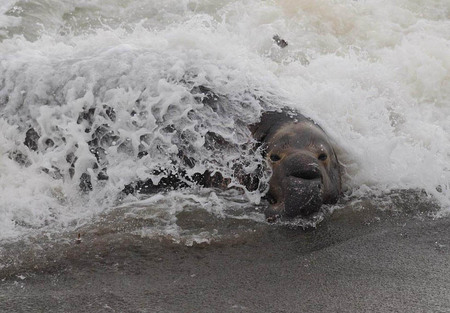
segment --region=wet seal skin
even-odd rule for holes
[[[323,204],[331,204],[336,203],[341,193],[341,169],[335,151],[326,134],[316,123],[300,114],[286,111],[279,112],[267,112],[263,114],[259,123],[250,126],[253,137],[265,146],[266,159],[271,166],[273,173],[269,183],[268,199],[271,204],[265,213],[268,221],[274,221],[280,216],[290,218],[298,216],[307,216],[318,211]]]

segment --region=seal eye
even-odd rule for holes
[[[281,158],[279,155],[275,154],[271,154],[270,156],[270,160],[274,162],[276,162],[282,159]]]
[[[325,153],[321,153],[318,157],[319,160],[321,161],[325,161],[327,159],[327,155]]]

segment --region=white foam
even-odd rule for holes
[[[121,138],[127,138],[136,150],[142,134],[152,133],[152,146],[161,145],[169,155],[178,153],[178,146],[171,138],[157,134],[159,118],[168,118],[189,130],[193,146],[201,149],[206,128],[186,118],[189,109],[195,109],[210,128],[236,143],[244,143],[247,139],[244,130],[233,131],[236,117],[247,123],[255,121],[261,110],[288,105],[315,119],[337,143],[340,158],[346,169],[346,188],[351,191],[421,188],[438,198],[445,212],[450,210],[450,104],[450,41],[449,2],[445,0],[422,3],[411,1],[294,1],[282,0],[274,2],[246,1],[155,1],[145,5],[137,1],[79,2],[76,7],[71,1],[35,1],[22,2],[16,18],[4,13],[18,5],[14,0],[0,4],[0,148],[0,225],[2,238],[14,236],[30,229],[63,225],[82,220],[112,206],[116,196],[123,186],[137,178],[144,179],[150,176],[152,167],[167,160],[167,155],[151,150],[151,159],[132,159],[118,152],[114,144],[107,150],[109,180],[104,183],[94,182],[95,190],[89,195],[80,195],[78,186],[81,173],[91,171],[95,159],[86,142],[91,138],[76,121],[83,107],[108,105],[116,110],[117,120],[109,126]],[[188,77],[196,85],[206,84],[240,104],[219,121],[208,115],[179,82]],[[29,126],[38,127],[42,137],[52,137],[59,146],[46,151],[31,152],[22,144]],[[227,171],[224,158],[201,151],[204,161],[196,170],[211,166]],[[139,97],[148,113],[155,107],[160,111],[143,118],[131,117],[129,113]],[[23,168],[8,157],[14,148],[28,155],[31,165]],[[54,165],[66,172],[65,180],[54,180],[40,170]],[[73,150],[78,158],[74,179],[69,179],[66,155]],[[278,34],[290,44],[284,49],[275,46],[271,37]],[[254,192],[247,197],[254,203],[258,203],[261,195]],[[264,106],[247,96],[246,92],[265,100]],[[101,116],[96,116],[96,124],[109,122]],[[42,10],[33,11],[36,4],[42,5]]]

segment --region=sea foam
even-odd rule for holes
[[[231,174],[229,164],[240,160],[247,165],[263,160],[243,148],[251,139],[245,125],[256,121],[262,111],[289,106],[312,118],[323,127],[336,144],[344,168],[345,194],[359,196],[399,189],[419,189],[438,200],[443,215],[450,211],[450,103],[450,38],[449,5],[445,0],[424,4],[404,0],[397,3],[373,1],[177,1],[154,1],[150,4],[133,1],[81,2],[33,0],[25,3],[10,1],[0,6],[0,197],[0,225],[3,239],[36,230],[80,225],[99,213],[112,208],[125,185],[135,180],[152,177],[152,169],[161,165],[185,147],[200,161],[195,170],[213,169]],[[87,194],[80,193],[79,182],[83,173],[97,175],[94,164],[98,162],[89,145],[94,127],[107,125],[111,141],[105,148],[104,162],[109,178],[106,182],[93,179],[93,191]],[[206,85],[227,100],[221,103],[226,114],[212,115],[192,93],[193,87]],[[225,153],[204,150],[205,134],[210,129],[232,142],[235,148]],[[25,133],[30,128],[37,129],[40,136],[38,151],[32,151],[24,145]],[[177,125],[189,140],[185,142],[162,130],[169,124]],[[79,116],[90,108],[96,108],[91,125],[79,122]],[[246,195],[250,204],[258,205],[264,193],[263,189]],[[288,46],[283,49],[274,44],[272,37],[276,34],[287,40]],[[137,158],[140,145],[147,145],[149,158]],[[219,201],[214,214],[226,211],[226,201]],[[71,165],[66,159],[71,153],[76,157],[71,178]],[[105,113],[109,107],[115,110],[114,122]],[[26,162],[20,165],[15,159],[26,156]],[[55,144],[51,147],[45,146],[49,138]],[[138,201],[130,196],[124,201]],[[196,111],[196,118],[188,114]]]

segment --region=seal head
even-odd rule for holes
[[[341,192],[341,179],[339,163],[335,152],[325,132],[311,120],[299,114],[291,115],[286,112],[268,112],[263,115],[260,123],[251,128],[254,137],[266,145],[266,158],[272,169],[272,176],[269,182],[269,189],[267,197],[272,206],[265,212],[268,218],[272,219],[276,216],[284,216],[290,218],[298,216],[307,216],[318,211],[323,204],[331,204],[337,201]]]

